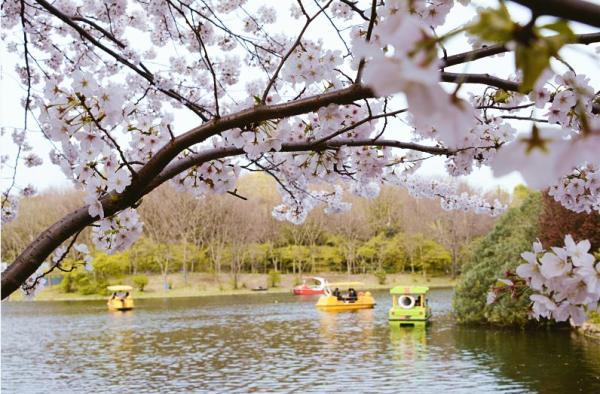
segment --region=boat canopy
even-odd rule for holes
[[[109,286],[106,288],[110,291],[115,292],[121,292],[125,291],[126,292],[131,291],[134,289],[130,286],[126,285],[112,285],[114,286]]]
[[[313,280],[320,283],[320,284],[324,284],[326,281],[325,279],[321,277],[311,276],[307,276],[302,278],[304,282],[308,281],[309,280]]]
[[[429,291],[429,287],[423,286],[395,286],[390,290],[390,294],[394,295],[411,294],[424,294],[428,292]]]
[[[365,285],[361,282],[333,282],[329,283],[330,282],[326,283],[327,287],[331,288],[334,287],[342,288],[349,287],[359,287]]]

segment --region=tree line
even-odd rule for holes
[[[383,187],[379,196],[371,200],[348,197],[354,208],[346,213],[328,215],[320,210],[313,211],[303,225],[277,221],[270,214],[279,199],[273,179],[264,174],[253,173],[242,177],[235,195],[196,198],[188,194],[175,192],[170,186],[163,186],[146,197],[139,209],[144,225],[144,235],[129,250],[109,256],[99,252],[95,253],[94,273],[78,272],[70,275],[102,282],[119,275],[147,273],[161,274],[167,284],[169,273],[182,272],[186,281],[189,272],[206,272],[231,275],[234,288],[238,286],[239,275],[244,272],[263,273],[274,271],[299,275],[320,272],[371,273],[382,275],[387,273],[410,272],[426,275],[445,274],[455,276],[459,274],[462,263],[472,241],[486,234],[493,225],[494,218],[469,212],[444,211],[436,200],[413,199],[403,188]],[[52,191],[22,201],[23,208],[17,220],[5,226],[2,235],[3,259],[10,261],[44,227],[79,203],[82,195],[74,191]],[[89,233],[85,232],[80,235],[82,241],[89,240]],[[498,192],[494,197],[509,198],[505,193]]]

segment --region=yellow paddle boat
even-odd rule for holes
[[[107,289],[112,292],[112,294],[107,303],[109,310],[121,311],[125,311],[130,310],[134,308],[134,303],[132,298],[130,294],[133,289],[131,286],[121,285],[115,285],[113,286],[108,286]]]
[[[325,283],[325,293],[319,299],[316,305],[318,309],[326,311],[348,311],[374,308],[375,304],[375,300],[370,292],[358,292],[354,289],[363,285],[361,282],[338,282],[334,283]],[[342,293],[340,292],[339,288],[348,288],[348,292]]]

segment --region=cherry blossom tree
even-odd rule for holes
[[[443,156],[449,176],[467,175],[476,167],[489,165],[498,176],[518,169],[531,187],[551,187],[551,195],[567,208],[579,212],[600,211],[600,124],[597,88],[562,55],[566,46],[586,52],[589,63],[599,61],[590,45],[600,41],[600,33],[575,34],[573,22],[600,28],[600,6],[585,1],[514,0],[530,10],[529,21],[517,22],[505,2],[490,3],[488,8],[478,8],[474,20],[460,19],[465,9],[478,7],[467,0],[323,0],[290,2],[291,8],[244,0],[115,0],[100,2],[85,0],[5,0],[2,4],[3,43],[21,59],[16,70],[25,88],[23,128],[10,130],[17,154],[1,159],[13,175],[2,195],[2,223],[13,220],[18,213],[19,192],[24,196],[34,194],[35,185],[20,185],[17,168],[45,163],[29,142],[29,131],[38,128],[54,147],[49,158],[86,195],[84,204],[47,228],[22,251],[2,274],[2,299],[26,283],[40,283],[46,273],[58,268],[80,232],[90,226],[95,247],[110,253],[128,248],[142,232],[143,225],[136,210],[145,195],[168,180],[179,190],[198,196],[229,193],[236,196],[236,179],[245,170],[264,171],[277,180],[282,202],[272,210],[275,218],[301,224],[312,209],[321,205],[328,214],[351,209],[343,198],[346,191],[365,197],[376,197],[383,183],[401,185],[416,197],[439,198],[443,207],[496,215],[505,208],[501,203],[462,193],[450,184],[420,178],[415,172],[429,158]],[[509,52],[515,57],[511,77],[463,72],[467,64]],[[193,116],[197,125],[186,131],[175,127],[178,117]],[[465,52],[448,53],[448,44],[463,40],[473,48]],[[39,268],[55,252],[45,268]],[[407,134],[397,131],[404,124]]]

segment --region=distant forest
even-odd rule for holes
[[[350,212],[328,215],[318,208],[312,212],[304,224],[300,225],[277,221],[270,212],[279,202],[274,180],[263,174],[249,174],[241,178],[236,192],[240,197],[227,194],[195,198],[189,194],[177,192],[167,185],[145,197],[139,209],[144,224],[144,235],[130,250],[110,256],[96,252],[94,265],[97,271],[109,275],[147,273],[198,272],[229,273],[253,272],[264,273],[274,270],[284,273],[338,272],[357,273],[386,272],[412,272],[457,275],[473,240],[486,234],[494,224],[494,218],[469,212],[444,211],[437,200],[414,199],[402,188],[385,186],[378,197],[372,200],[347,196],[353,207]],[[75,191],[51,191],[22,201],[19,218],[2,229],[2,259],[8,263],[44,228],[70,210],[82,205],[82,195]],[[508,201],[509,195],[500,192],[487,197]],[[85,233],[79,237],[90,245],[89,234]]]

